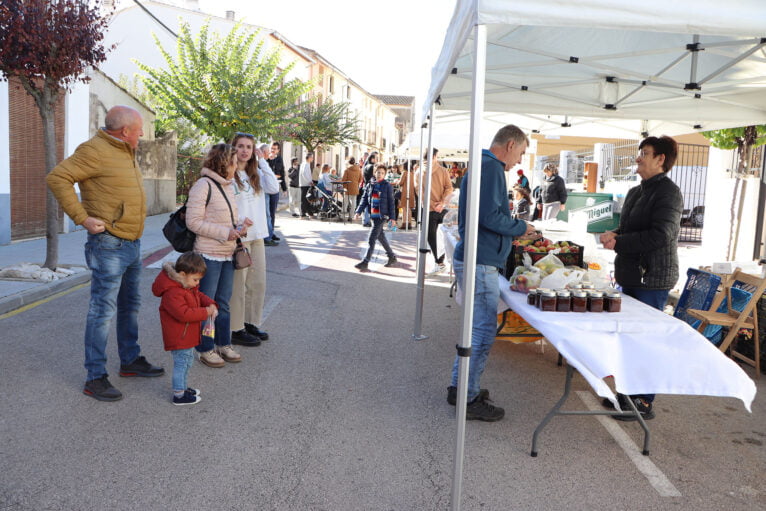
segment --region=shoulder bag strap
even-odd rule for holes
[[[221,185],[216,181],[208,176],[205,176],[213,182],[218,188],[226,202],[229,208],[233,228],[236,230],[236,223],[234,220],[232,207],[226,194]]]

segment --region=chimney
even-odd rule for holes
[[[226,20],[233,21],[235,21],[235,11],[231,10],[227,10],[225,16]]]
[[[200,11],[199,0],[184,0],[183,3],[183,7],[190,10],[196,11]]]

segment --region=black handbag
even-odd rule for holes
[[[186,212],[187,208],[186,203],[177,210],[170,214],[170,218],[163,227],[162,232],[175,251],[180,252],[187,252],[193,250],[196,234],[189,229],[186,224]],[[211,188],[209,188],[205,206],[209,204],[211,193]]]

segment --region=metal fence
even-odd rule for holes
[[[679,241],[690,243],[700,243],[702,239],[702,228],[704,224],[706,183],[708,162],[708,146],[679,143],[678,157],[669,177],[680,187],[684,200]],[[603,189],[605,182],[618,182],[638,185],[641,179],[635,172],[636,168],[635,159],[638,152],[639,140],[624,139],[616,142],[607,159],[608,163],[601,168],[599,187]],[[585,163],[596,159],[592,150],[573,153],[567,162],[565,178],[568,184],[581,184],[583,180]],[[753,162],[761,162],[754,151]]]

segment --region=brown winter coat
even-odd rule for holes
[[[440,212],[447,204],[447,199],[452,192],[453,188],[447,169],[435,162],[431,177],[431,187],[429,211],[435,211]]]
[[[358,165],[355,164],[348,167],[344,172],[340,181],[351,181],[345,184],[344,185],[347,195],[356,196],[359,194],[359,189],[362,182],[362,171]]]
[[[109,135],[100,129],[93,138],[79,145],[72,155],[57,165],[46,178],[47,184],[65,212],[78,225],[82,224],[88,216],[104,221],[106,231],[115,236],[129,240],[136,240],[142,236],[146,214],[146,200],[143,185],[143,178],[135,159],[135,150],[127,143]],[[77,197],[74,188],[75,183],[79,184],[81,199]]]

